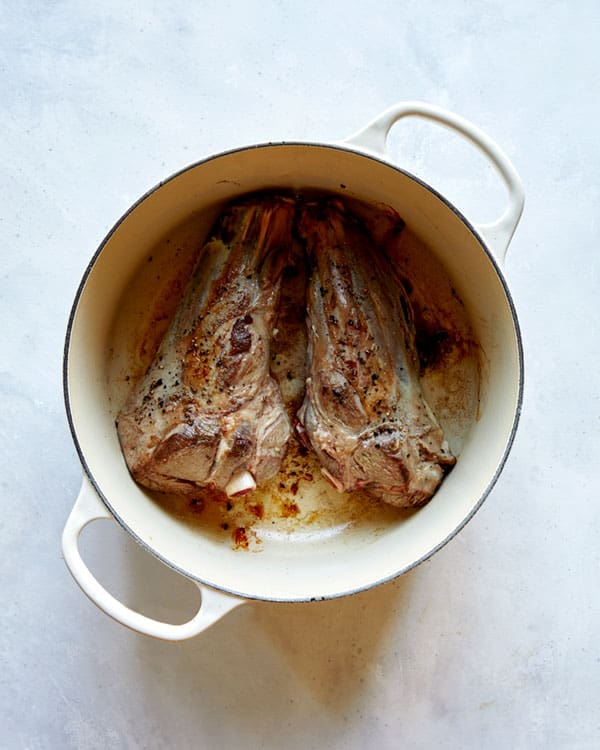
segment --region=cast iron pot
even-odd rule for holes
[[[148,192],[115,225],[94,255],[78,288],[68,325],[64,358],[64,389],[68,420],[85,474],[81,491],[66,524],[61,542],[66,565],[85,594],[110,617],[139,632],[168,640],[183,640],[203,631],[230,610],[251,599],[293,602],[326,599],[363,591],[405,573],[435,553],[469,521],[493,487],[510,451],[519,417],[523,384],[523,360],[518,321],[507,285],[500,267],[523,209],[524,197],[520,179],[507,157],[482,131],[458,116],[431,105],[411,101],[391,107],[354,136],[341,143],[268,143],[225,152],[191,165]],[[432,500],[417,512],[381,531],[351,531],[295,541],[295,537],[263,544],[260,553],[241,552],[168,513],[131,479],[120,450],[114,419],[123,395],[111,393],[107,374],[110,338],[124,292],[157,240],[192,215],[205,215],[210,222],[222,204],[241,194],[271,187],[308,188],[340,193],[343,184],[344,194],[395,208],[411,230],[437,254],[465,306],[487,363],[481,384],[478,418],[473,420],[456,465]],[[494,224],[474,226],[448,200],[418,178],[388,161],[385,142],[392,124],[409,115],[433,120],[463,135],[490,159],[508,188],[508,208]],[[81,558],[77,542],[82,528],[95,519],[115,519],[147,550],[177,572],[198,583],[202,604],[193,619],[180,625],[158,622],[126,607],[100,585]]]

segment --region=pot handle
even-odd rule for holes
[[[78,542],[81,531],[92,521],[103,519],[115,520],[113,516],[100,499],[87,478],[84,478],[81,490],[67,521],[62,536],[62,549],[64,561],[76,582],[92,602],[116,621],[140,633],[169,641],[178,641],[188,639],[201,633],[220,619],[229,611],[247,601],[215,590],[195,582],[201,593],[201,605],[195,616],[188,622],[178,625],[160,622],[145,616],[129,608],[115,598],[97,581],[84,562],[79,551]]]
[[[392,126],[403,117],[414,116],[425,118],[446,126],[468,139],[489,159],[499,172],[508,190],[508,205],[504,213],[497,221],[488,224],[476,225],[477,230],[487,242],[499,260],[504,261],[509,244],[519,222],[524,206],[524,191],[519,175],[507,156],[492,139],[476,126],[463,118],[439,107],[418,101],[398,103],[380,114],[364,128],[351,136],[343,142],[383,157],[387,157],[387,136]]]

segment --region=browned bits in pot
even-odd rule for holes
[[[282,516],[287,518],[294,517],[298,515],[300,510],[298,505],[293,502],[284,502],[282,505]]]
[[[232,535],[233,541],[236,548],[241,549],[248,549],[249,545],[248,537],[246,531],[245,527],[237,527],[234,531]]]
[[[262,519],[264,515],[264,507],[262,503],[256,503],[254,504],[247,504],[247,508],[250,513],[258,519]]]

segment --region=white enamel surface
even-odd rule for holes
[[[516,334],[506,295],[493,264],[470,229],[441,199],[410,177],[374,159],[341,148],[289,144],[245,149],[208,160],[169,180],[132,210],[109,236],[85,284],[74,317],[68,355],[68,384],[71,413],[79,445],[92,479],[117,517],[142,543],[175,568],[211,586],[246,597],[282,600],[304,600],[326,598],[354,592],[391,578],[411,568],[447,540],[475,510],[495,476],[509,442],[517,408],[520,370]],[[118,301],[136,268],[144,262],[155,240],[190,215],[206,212],[208,225],[221,203],[237,194],[280,185],[296,188],[316,188],[393,206],[416,235],[428,244],[444,265],[467,310],[484,356],[479,419],[473,424],[457,465],[431,502],[407,520],[398,521],[378,531],[349,528],[340,534],[301,539],[267,539],[258,553],[243,554],[169,514],[131,480],[120,451],[107,384],[107,362],[110,334],[118,308]]]
[[[516,229],[524,208],[524,190],[519,176],[515,168],[506,155],[492,139],[480,129],[460,116],[434,105],[418,102],[404,102],[393,106],[379,115],[363,129],[347,139],[345,143],[382,156],[388,156],[387,140],[390,128],[404,117],[420,117],[445,126],[460,134],[472,143],[493,163],[504,182],[508,192],[506,209],[500,217],[494,222],[478,226],[477,230],[487,241],[488,245],[500,261],[504,260],[510,241]]]
[[[215,2],[64,2],[2,3],[0,282],[2,334],[0,433],[2,515],[0,525],[0,747],[4,750],[213,750],[479,750],[597,750],[599,733],[600,513],[598,318],[600,270],[598,205],[600,86],[598,67],[600,5],[593,0],[574,3],[513,0],[351,3]],[[345,138],[396,101],[421,99],[463,115],[490,135],[512,159],[526,186],[527,206],[507,254],[505,270],[524,335],[526,374],[522,417],[510,457],[491,494],[467,526],[431,559],[397,580],[356,595],[313,604],[254,602],[236,609],[199,637],[177,644],[138,635],[107,617],[83,595],[61,558],[60,537],[81,486],[82,472],[65,416],[61,368],[65,329],[76,288],[93,253],[119,215],[161,178],[204,156],[240,145],[274,140],[330,141]],[[81,556],[103,586],[131,608],[167,623],[184,623],[195,614],[200,596],[195,585],[148,554],[115,522],[100,520],[83,529],[80,540]],[[439,188],[475,223],[493,221],[504,211],[506,194],[496,172],[461,138],[422,119],[406,118],[389,132],[389,156]]]
[[[84,528],[91,522],[103,519],[108,521],[113,517],[99,498],[87,478],[84,478],[82,488],[63,531],[62,542],[63,557],[72,575],[85,594],[104,612],[121,624],[139,633],[168,641],[180,641],[195,637],[206,630],[234,608],[243,604],[244,600],[221,593],[200,585],[201,601],[196,615],[186,623],[176,625],[162,622],[148,617],[124,605],[113,596],[98,582],[85,563],[79,551],[79,537]]]

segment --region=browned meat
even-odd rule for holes
[[[454,463],[439,426],[421,391],[413,322],[409,300],[389,260],[373,244],[361,225],[350,216],[339,201],[329,200],[305,205],[300,214],[299,231],[305,242],[312,272],[307,299],[309,351],[305,399],[298,414],[297,434],[317,453],[325,476],[340,492],[362,490],[393,505],[407,507],[422,504],[432,496],[444,475],[444,468]]]
[[[227,208],[220,219],[211,239],[205,244],[173,320],[148,371],[134,389],[118,417],[118,431],[123,453],[134,479],[152,489],[191,496],[201,487],[211,487],[234,495],[246,493],[278,471],[290,436],[290,426],[280,390],[269,371],[271,331],[278,301],[281,276],[291,242],[291,232],[295,203],[283,197],[256,197]]]

